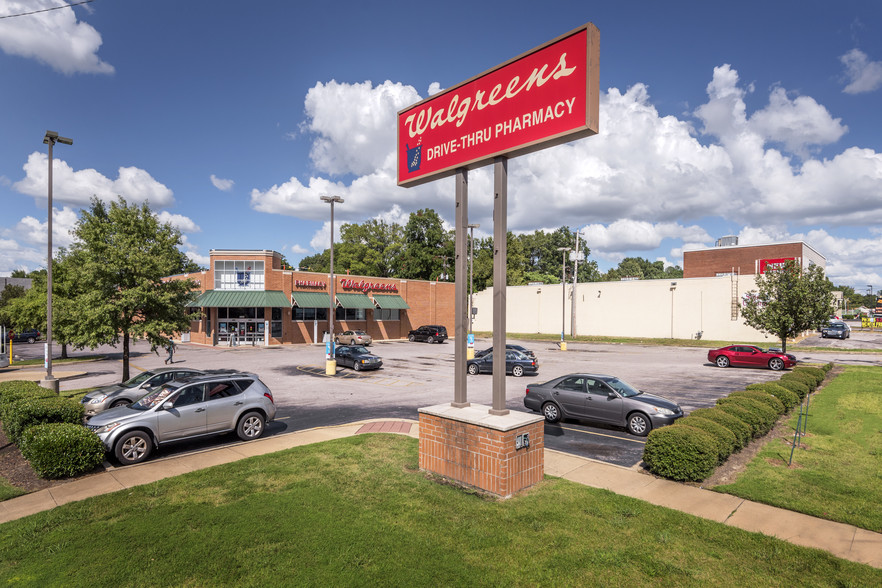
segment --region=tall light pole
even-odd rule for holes
[[[334,207],[335,203],[343,203],[344,199],[339,196],[320,196],[321,200],[330,204],[331,208],[330,219],[330,269],[329,292],[329,343],[326,364],[326,375],[336,375],[336,362],[334,352],[334,338],[335,288],[334,265]]]
[[[574,266],[573,277],[573,283],[571,307],[571,335],[574,339],[576,335],[576,290],[577,282],[578,264],[581,255],[581,251],[579,242],[580,232],[576,230],[575,235],[575,249],[573,253]]]
[[[569,247],[558,247],[557,250],[562,252],[562,279],[561,283],[562,287],[562,326],[560,347],[561,351],[566,351],[566,343],[564,339],[565,335],[566,297],[566,280],[565,276],[566,258],[566,253],[573,249]]]
[[[45,379],[40,382],[41,386],[53,390],[57,395],[59,391],[59,384],[52,374],[52,291],[53,287],[52,276],[52,267],[53,253],[52,249],[53,215],[53,206],[52,202],[53,192],[53,148],[56,142],[72,146],[72,139],[59,136],[57,132],[47,130],[43,139],[43,143],[48,145],[48,225],[47,230],[48,234],[47,261],[47,325],[45,355],[46,375]]]

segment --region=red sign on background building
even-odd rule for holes
[[[473,169],[491,163],[494,157],[503,155],[513,157],[597,133],[599,114],[599,78],[598,69],[599,31],[589,23],[467,81],[398,112],[398,184],[404,186],[416,185],[451,175],[459,168]]]
[[[767,271],[773,271],[781,269],[784,267],[786,261],[795,261],[795,257],[790,257],[786,258],[766,259],[759,259],[759,273],[763,275]]]

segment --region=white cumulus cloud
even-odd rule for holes
[[[94,27],[78,20],[73,8],[67,7],[14,18],[0,19],[0,50],[8,54],[36,60],[63,74],[70,75],[77,73],[114,74],[114,67],[101,59],[97,54],[102,42],[102,37]],[[5,0],[0,6],[0,15],[13,15],[61,6],[66,3],[59,0]]]
[[[211,174],[210,179],[211,183],[219,190],[224,191],[230,191],[234,185],[235,181],[228,179],[223,179]]]
[[[841,56],[840,60],[846,68],[845,77],[847,84],[843,92],[853,94],[872,92],[882,87],[882,61],[871,61],[865,53],[858,49],[853,49],[847,53]]]

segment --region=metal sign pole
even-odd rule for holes
[[[468,317],[466,313],[467,297],[466,279],[468,262],[466,247],[468,219],[468,173],[466,169],[460,168],[455,175],[456,190],[455,217],[455,329],[454,338],[455,367],[454,384],[454,401],[450,405],[459,409],[470,405],[467,399],[467,375],[466,364]]]
[[[505,407],[506,401],[506,301],[507,277],[507,157],[495,157],[494,162],[494,208],[493,212],[494,228],[493,308],[493,347],[492,404],[490,414],[505,415],[509,412]]]

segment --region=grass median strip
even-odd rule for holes
[[[436,481],[418,470],[418,441],[390,433],[356,436],[247,459],[64,506],[0,526],[0,583],[48,586],[364,585],[407,586],[591,585],[634,586],[660,582],[669,586],[707,585],[882,585],[882,571],[820,552],[556,478],[549,478],[527,492],[508,500],[495,500]]]
[[[792,465],[788,465],[798,414],[791,416],[786,431],[777,433],[763,448],[732,484],[717,486],[714,490],[818,517],[853,525],[876,532],[882,532],[882,392],[882,367],[848,367],[818,393],[812,395],[808,411],[807,436],[802,439],[800,447],[794,450]]]

